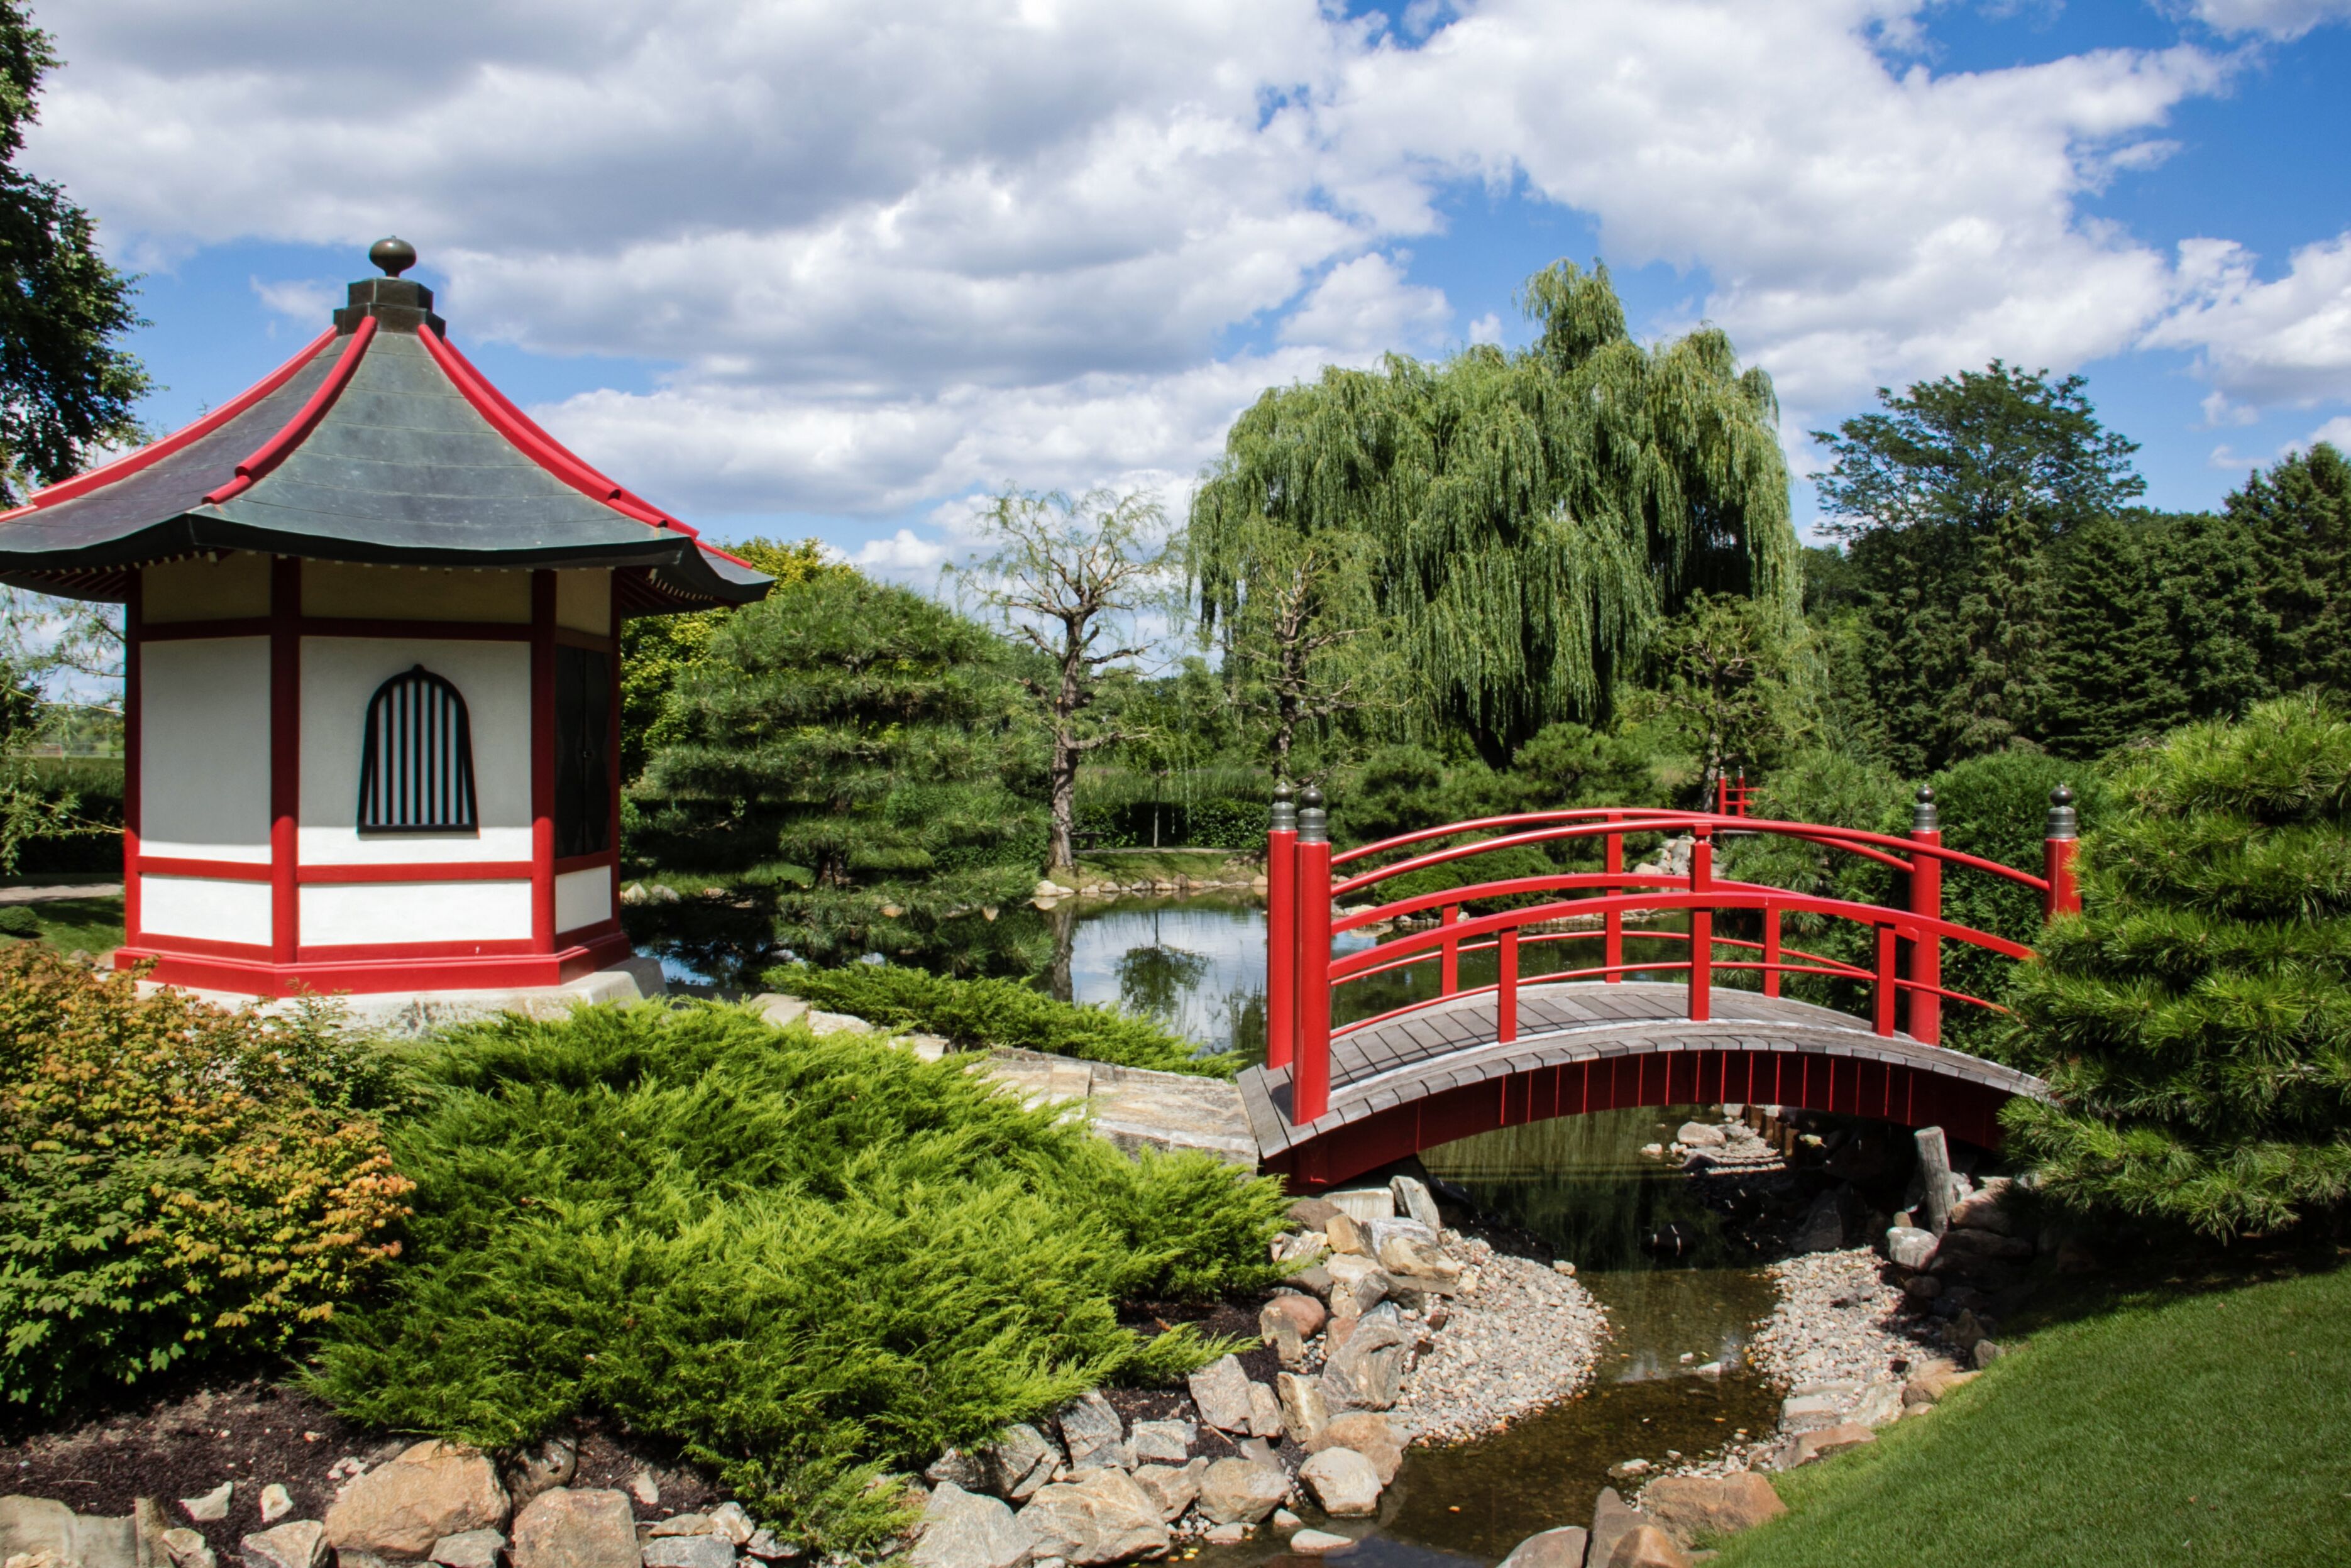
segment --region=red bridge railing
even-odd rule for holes
[[[2041,876],[1944,847],[1931,789],[1920,789],[1908,837],[1753,817],[1744,779],[1719,791],[1720,811],[1588,808],[1489,818],[1416,831],[1333,854],[1320,792],[1311,788],[1294,804],[1286,785],[1277,790],[1268,846],[1268,1067],[1291,1069],[1292,1122],[1303,1125],[1328,1111],[1332,1039],[1461,995],[1495,994],[1499,1041],[1517,1039],[1521,950],[1533,945],[1599,942],[1600,964],[1540,976],[1544,982],[1583,979],[1618,984],[1628,974],[1686,974],[1689,1019],[1708,1020],[1717,971],[1759,971],[1764,995],[1779,996],[1785,975],[1823,975],[1870,984],[1876,1032],[1893,1036],[1900,1011],[1914,1040],[1938,1045],[1945,1000],[1993,1009],[1996,1004],[1942,985],[1942,944],[1954,941],[2023,960],[2032,950],[2011,939],[1943,919],[1941,888],[1946,868],[1985,874],[2039,891],[2047,920],[2080,909],[2073,861],[2079,825],[2068,789],[2053,791]],[[1718,877],[1713,861],[1719,838],[1759,834],[1780,835],[1876,862],[1909,876],[1907,908],[1869,904]],[[1604,845],[1603,870],[1499,878],[1373,904],[1342,904],[1386,881],[1504,850],[1596,839]],[[1428,962],[1437,965],[1437,995],[1333,1030],[1331,1000],[1336,987]],[[1783,944],[1782,920],[1792,913],[1847,920],[1875,931],[1874,960],[1868,967]],[[1625,840],[1635,833],[1691,839],[1687,875],[1625,869]],[[1626,919],[1664,912],[1686,914],[1688,931],[1635,930],[1635,940],[1687,943],[1687,958],[1625,959]],[[1434,923],[1355,953],[1333,957],[1334,936],[1434,915]],[[1497,983],[1466,989],[1459,984],[1461,955],[1491,950],[1497,955]],[[1716,936],[1713,917],[1720,911],[1755,911],[1761,940]],[[1481,915],[1472,906],[1503,898],[1537,900]],[[1338,867],[1381,862],[1334,881]]]

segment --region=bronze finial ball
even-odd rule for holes
[[[1920,785],[1916,792],[1916,803],[1923,805],[1934,803],[1935,795],[1931,786]]]
[[[2051,801],[2053,806],[2063,808],[2073,804],[2075,798],[2069,787],[2062,784],[2051,791]]]
[[[389,236],[376,242],[368,252],[369,259],[387,276],[396,277],[414,265],[417,259],[417,252],[413,245],[396,236]]]

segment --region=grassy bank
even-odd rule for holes
[[[2224,1562],[2324,1564],[2351,1560],[2351,1270],[2341,1270],[2126,1308],[2045,1330],[1930,1415],[1886,1429],[1878,1443],[1777,1479],[1792,1513],[1727,1545],[1719,1568],[1878,1568],[1926,1560],[1976,1568],[2200,1568]]]
[[[124,900],[120,895],[45,900],[5,907],[26,913],[8,915],[0,937],[37,937],[61,952],[84,951],[99,955],[120,946],[124,937]]]

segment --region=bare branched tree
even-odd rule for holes
[[[1088,753],[1136,737],[1096,719],[1092,710],[1105,668],[1144,656],[1151,650],[1136,629],[1136,615],[1148,607],[1168,602],[1177,548],[1165,539],[1164,510],[1145,495],[1098,489],[1074,498],[1058,492],[1036,494],[1008,487],[992,504],[985,519],[997,550],[960,574],[980,598],[997,610],[1015,634],[1045,656],[1047,671],[1022,679],[1048,736],[1050,819],[1048,876],[1072,869],[1076,784],[1079,767]]]

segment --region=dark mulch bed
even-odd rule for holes
[[[258,1494],[270,1482],[286,1485],[295,1506],[289,1519],[321,1519],[341,1481],[328,1473],[343,1458],[359,1458],[372,1467],[400,1453],[418,1437],[356,1427],[314,1397],[263,1376],[245,1375],[205,1384],[183,1377],[144,1401],[134,1400],[47,1430],[18,1430],[0,1438],[0,1490],[63,1500],[80,1513],[118,1516],[129,1513],[137,1496],[156,1497],[172,1524],[192,1524],[176,1500],[210,1492],[224,1480],[235,1482],[228,1516],[222,1521],[195,1524],[225,1563],[235,1562],[240,1537],[261,1527]],[[658,1445],[585,1425],[573,1434],[579,1444],[578,1487],[609,1487],[626,1492],[641,1469],[651,1470],[660,1490],[656,1504],[633,1504],[642,1521],[716,1506],[724,1494]]]

